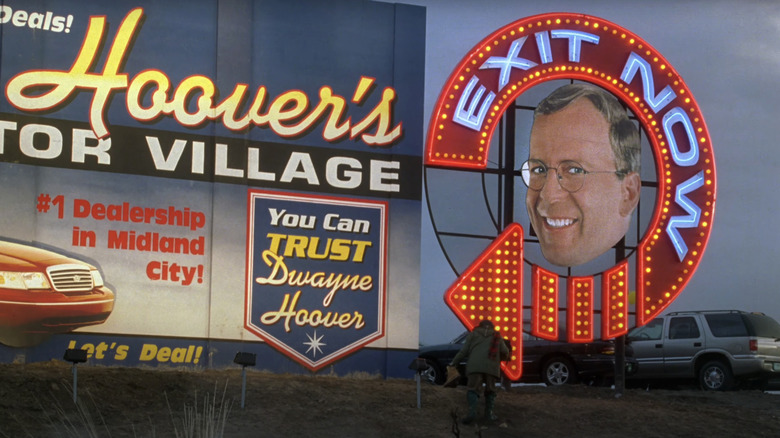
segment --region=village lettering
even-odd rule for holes
[[[353,123],[353,116],[348,116],[346,99],[336,93],[328,85],[320,88],[317,105],[310,109],[310,98],[300,90],[287,91],[268,102],[266,87],[257,87],[253,100],[249,96],[249,84],[236,84],[232,92],[219,102],[215,100],[221,93],[210,78],[200,75],[191,75],[173,88],[166,73],[155,69],[145,69],[129,81],[128,74],[120,71],[129,56],[130,44],[136,37],[143,14],[142,7],[130,11],[121,24],[110,48],[102,72],[93,72],[94,66],[102,64],[98,61],[99,54],[105,51],[103,46],[107,25],[105,16],[92,16],[81,49],[69,71],[59,71],[52,69],[26,71],[13,77],[6,86],[6,95],[9,102],[20,111],[36,112],[49,111],[68,105],[76,93],[86,91],[93,93],[89,114],[91,128],[98,139],[105,139],[110,133],[104,119],[108,104],[115,93],[122,91],[126,93],[126,106],[130,115],[140,122],[153,121],[162,116],[173,116],[182,126],[197,127],[208,121],[216,121],[233,131],[241,131],[254,126],[268,128],[281,137],[292,137],[302,135],[324,120],[322,135],[326,141],[333,142],[348,138],[353,140],[358,138],[368,145],[389,146],[402,136],[401,123],[391,127],[396,91],[388,86],[382,91],[381,100],[361,119]],[[375,78],[360,77],[350,101],[356,105],[364,105],[374,86]],[[148,107],[142,103],[147,93],[151,93]],[[195,102],[197,108],[191,112],[188,107],[189,102]],[[248,108],[245,113],[240,114],[242,108]]]

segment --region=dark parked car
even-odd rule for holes
[[[558,342],[541,339],[523,332],[523,365],[521,382],[542,382],[550,386],[554,386],[581,381],[591,381],[597,384],[605,384],[614,377],[615,347],[613,342],[600,340],[589,343],[578,343]],[[465,332],[447,344],[420,347],[419,357],[425,359],[427,367],[422,376],[431,383],[443,384],[446,378],[446,367],[462,346],[468,333]],[[631,348],[626,346],[626,375],[636,372],[636,362],[632,357]],[[460,375],[465,375],[465,362],[459,364]]]

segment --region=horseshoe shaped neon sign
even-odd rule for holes
[[[520,19],[492,33],[473,48],[456,67],[440,93],[427,131],[425,164],[432,167],[485,169],[491,139],[505,110],[524,92],[535,85],[560,78],[587,81],[611,92],[635,114],[653,149],[658,185],[653,216],[635,254],[635,270],[631,273],[627,259],[601,273],[601,332],[603,340],[626,334],[629,327],[629,284],[636,289],[636,324],[643,325],[658,315],[681,293],[700,263],[710,235],[715,204],[716,180],[712,144],[701,112],[687,85],[664,57],[639,37],[614,23],[595,17],[571,13],[550,13]],[[493,320],[513,346],[512,359],[501,367],[513,379],[521,377],[523,285],[523,227],[513,222],[462,274],[445,293],[445,302],[470,330],[483,319]],[[558,297],[561,284],[566,282],[568,339],[573,342],[590,342],[594,339],[595,276],[563,278],[535,264],[531,269],[531,329],[534,336],[558,340]]]

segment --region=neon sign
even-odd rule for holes
[[[574,13],[553,13],[524,18],[499,29],[477,44],[454,70],[442,90],[433,112],[426,141],[426,166],[468,169],[486,169],[490,142],[504,112],[522,93],[543,82],[566,79],[588,82],[609,91],[634,113],[652,148],[658,184],[653,217],[636,250],[634,271],[626,259],[597,275],[566,278],[533,263],[531,267],[531,332],[538,337],[558,340],[559,294],[564,289],[567,303],[567,337],[572,342],[588,342],[594,340],[596,294],[600,292],[601,337],[607,339],[622,335],[629,331],[629,285],[636,287],[636,323],[641,326],[662,312],[678,296],[695,272],[709,239],[715,204],[716,182],[712,145],[702,114],[688,87],[664,57],[639,37],[617,25],[599,18]],[[522,371],[523,241],[525,232],[520,224],[510,224],[445,293],[445,301],[464,325],[471,329],[483,319],[492,319],[514,346],[511,361],[501,365],[507,377],[519,378]],[[598,277],[601,291],[595,286]]]

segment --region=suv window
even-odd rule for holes
[[[744,337],[749,335],[748,330],[740,314],[736,313],[724,313],[720,314],[706,314],[705,318],[714,337]]]
[[[644,326],[636,328],[629,333],[628,338],[634,340],[660,340],[662,336],[663,326],[663,318],[656,318]]]
[[[772,318],[765,315],[748,313],[749,314],[744,314],[745,319],[751,333],[749,334],[752,336],[772,338],[780,338],[780,324]]]
[[[675,317],[670,320],[669,339],[682,339],[699,338],[700,334],[697,323],[693,317]]]

